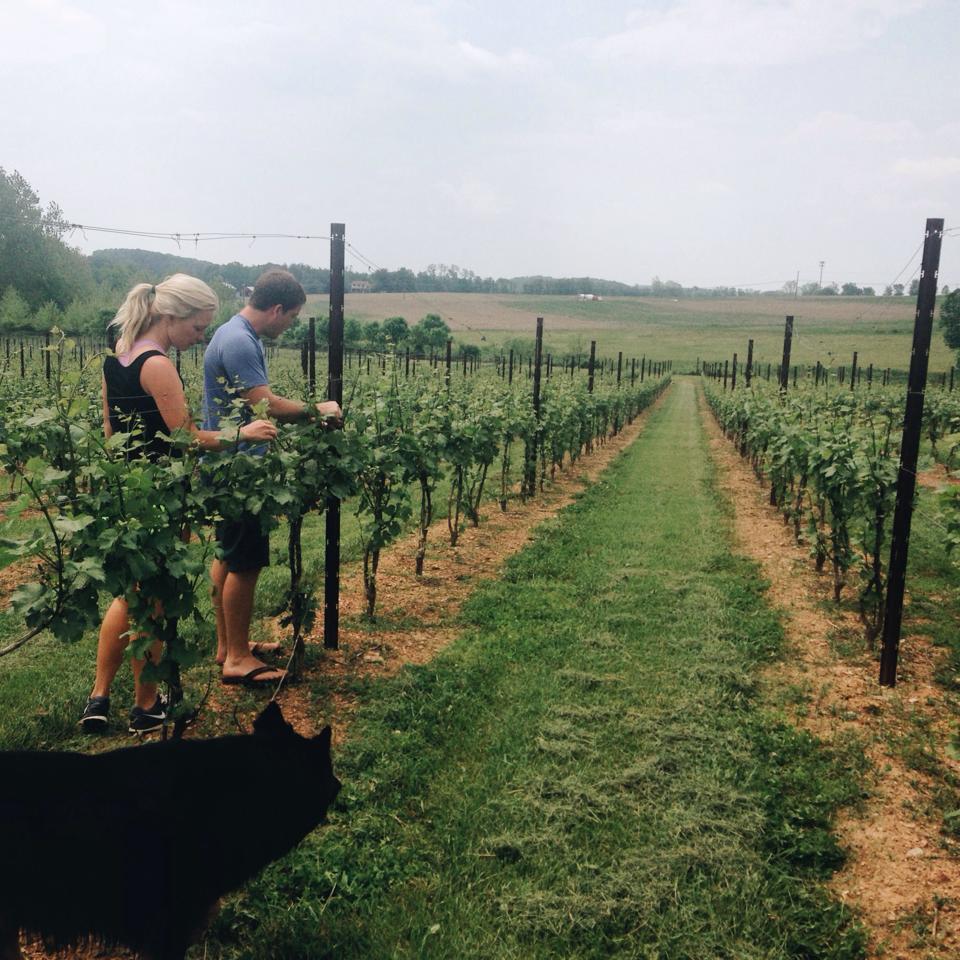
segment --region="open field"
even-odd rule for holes
[[[557,354],[589,352],[590,339],[597,339],[599,355],[649,356],[672,360],[682,368],[700,358],[728,360],[734,352],[745,358],[748,339],[754,338],[757,363],[778,363],[781,358],[784,316],[795,315],[793,360],[800,364],[849,365],[853,352],[858,351],[860,364],[908,369],[916,300],[910,297],[777,297],[673,300],[662,298],[609,298],[599,302],[582,302],[567,296],[530,296],[436,293],[390,294],[347,294],[345,315],[364,321],[402,315],[411,325],[428,313],[440,314],[460,341],[494,347],[514,338],[532,339],[537,315],[545,317],[545,350]],[[954,357],[937,329],[931,352],[931,371],[941,372],[949,367]],[[311,296],[307,308],[325,312],[327,300],[322,296]]]

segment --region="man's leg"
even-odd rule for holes
[[[227,660],[227,640],[226,627],[223,610],[223,590],[228,571],[226,563],[219,559],[214,559],[211,567],[212,595],[212,602],[215,614],[217,642],[216,662],[221,665]]]
[[[225,582],[229,571],[226,562],[214,558],[211,568],[212,594],[212,600],[215,613],[217,638],[216,662],[222,666],[227,658],[227,630],[224,616],[222,599]],[[248,652],[252,652],[255,656],[259,654],[277,652],[281,646],[279,642],[271,641],[259,641],[251,647],[248,643]],[[249,639],[249,620],[246,629],[246,635]]]
[[[219,561],[214,562],[222,564],[224,570],[214,573],[214,589],[219,593],[218,635],[222,629],[225,652],[222,675],[230,677],[244,676],[253,670],[267,665],[250,652],[249,635],[254,603],[255,591],[261,568],[248,571],[236,572],[225,571],[226,565]],[[268,682],[273,679],[279,681],[284,675],[283,669],[276,669],[268,673],[263,673],[256,679]]]

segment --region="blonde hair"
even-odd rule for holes
[[[155,321],[162,316],[186,319],[199,312],[219,309],[219,300],[214,291],[203,281],[180,272],[167,278],[158,284],[140,283],[129,291],[110,326],[118,329],[119,333],[115,349],[118,354],[129,351],[138,338],[148,331]]]

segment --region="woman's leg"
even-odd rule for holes
[[[114,598],[102,621],[98,641],[95,683],[90,696],[99,697],[109,696],[111,685],[122,662],[131,638],[126,634],[129,629],[128,606],[123,598]],[[157,685],[153,683],[140,683],[140,677],[145,661],[141,659],[134,659],[132,663],[135,688],[135,701],[137,706],[148,709],[154,705],[157,697]],[[162,654],[162,644],[158,641],[151,646],[148,655],[152,662],[158,662]]]
[[[151,663],[159,663],[163,650],[162,642],[158,640],[153,643],[148,651],[147,660],[134,658],[131,660],[134,683],[135,705],[145,710],[152,708],[156,702],[158,694],[158,685],[154,682],[141,682],[141,674],[144,666],[148,659]]]
[[[123,659],[129,640],[125,634],[129,630],[128,609],[126,601],[121,598],[115,598],[105,614],[99,631],[95,680],[91,696],[98,697],[109,696],[110,688]]]

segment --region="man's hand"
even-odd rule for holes
[[[340,405],[334,401],[324,401],[316,403],[316,409],[318,418],[326,421],[327,424],[333,426],[342,426],[343,414]]]

